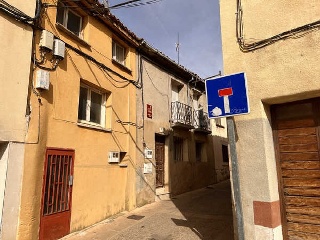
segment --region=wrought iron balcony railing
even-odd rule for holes
[[[210,119],[208,118],[208,114],[202,110],[197,110],[195,111],[194,112],[194,123],[195,129],[198,129],[207,131],[211,131]]]
[[[171,103],[171,120],[173,124],[173,125],[177,125],[181,124],[191,128],[193,127],[193,114],[192,107],[177,101]]]

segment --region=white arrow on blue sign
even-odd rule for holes
[[[207,80],[205,85],[206,87],[208,114],[209,118],[213,118],[228,117],[236,115],[247,114],[250,112],[248,98],[247,87],[247,83],[245,73],[238,73],[233,75],[223,76],[218,78]]]

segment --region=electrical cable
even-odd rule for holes
[[[26,14],[20,10],[3,0],[0,0],[0,11],[1,11],[10,16],[14,18],[19,21],[29,24],[33,25],[36,20],[39,19],[41,11],[42,11],[42,5],[41,0],[36,0],[36,12],[34,17],[31,17]]]
[[[320,20],[289,30],[265,39],[249,43],[245,42],[243,30],[243,11],[242,7],[241,0],[237,0],[236,27],[236,37],[241,51],[245,52],[249,52],[265,47],[281,40],[284,40],[290,38],[294,38],[301,37],[310,32],[315,30],[319,30],[320,28]]]
[[[109,72],[132,84],[137,88],[140,89],[141,87],[136,81],[129,79],[123,76],[117,72],[108,67],[91,56],[74,47],[67,43],[65,43],[65,46],[73,51],[79,55],[83,57],[84,57],[89,60],[95,64],[100,68]]]
[[[161,1],[164,1],[162,0],[149,0],[151,1],[143,2],[133,3],[129,4],[129,3],[125,5],[121,6],[117,6],[117,5],[109,7],[109,9],[114,9],[125,8],[129,8],[134,7],[143,6],[151,4],[157,3]]]
[[[127,5],[131,3],[142,1],[143,0],[132,0],[130,1],[125,2],[118,4],[114,5],[109,7],[109,9],[116,8]]]

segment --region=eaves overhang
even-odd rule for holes
[[[141,42],[141,38],[138,37],[131,31],[117,18],[112,14],[108,8],[107,8],[97,0],[92,0],[64,1],[62,0],[62,3],[79,7],[81,10],[90,16],[94,17],[100,21],[109,28],[112,32],[116,34],[125,41],[131,45],[136,48],[138,47],[140,42]]]

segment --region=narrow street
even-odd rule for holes
[[[159,201],[134,210],[134,211],[122,213],[115,217],[106,220],[82,231],[70,234],[62,239],[66,240],[103,240],[107,239],[114,240],[126,239],[135,240],[190,240],[194,239],[213,240],[233,240],[233,224],[230,183],[229,180],[217,184],[209,186],[206,188],[187,193],[177,196],[170,200]]]

